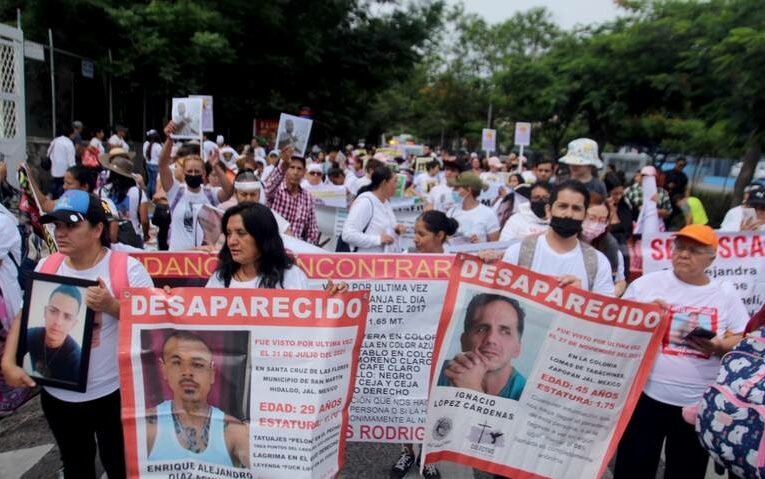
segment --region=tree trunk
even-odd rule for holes
[[[762,152],[762,148],[759,137],[754,131],[750,136],[748,147],[743,159],[743,164],[734,186],[732,202],[731,206],[735,206],[741,203],[744,189],[752,180],[756,166],[760,159]]]

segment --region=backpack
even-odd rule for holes
[[[112,251],[109,263],[110,286],[113,294],[119,300],[124,292],[130,287],[128,276],[128,260],[129,256],[128,253]],[[57,252],[50,255],[44,262],[39,272],[42,273],[55,275],[63,262],[67,257],[61,253]]]
[[[590,245],[582,241],[579,241],[584,260],[584,264],[588,282],[588,290],[592,292],[598,270],[598,260],[596,250]],[[535,235],[527,237],[521,241],[521,243],[517,265],[530,270],[532,264],[539,235]]]
[[[352,250],[349,244],[342,239],[342,233],[338,236],[337,240],[335,252],[344,253],[354,252],[358,251],[358,246]],[[374,216],[374,205],[370,198],[366,198],[370,203],[372,207],[372,213],[370,217],[362,231],[362,233],[366,233],[366,232],[369,227]]]
[[[94,147],[89,145],[85,149],[82,154],[81,160],[83,166],[90,168],[100,168],[99,153],[98,149]]]
[[[118,227],[117,242],[137,248],[143,249],[143,238],[135,232],[134,226],[131,220],[124,220],[120,219],[118,222]],[[140,218],[140,208],[142,197],[142,190],[139,186],[138,213]]]
[[[765,357],[765,328],[761,328],[749,334],[732,350],[723,357],[721,366],[716,382],[709,387],[702,397],[695,425],[696,432],[702,445],[717,462],[741,478],[765,478],[765,444],[763,432],[765,428]]]

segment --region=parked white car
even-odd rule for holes
[[[760,179],[765,178],[765,160],[760,160],[756,166],[754,174],[752,179]],[[744,162],[738,162],[733,165],[730,171],[729,176],[738,177],[741,171],[742,166]]]

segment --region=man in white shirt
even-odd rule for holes
[[[439,177],[440,165],[437,160],[433,160],[427,164],[426,171],[417,175],[414,180],[415,190],[419,195],[428,195],[431,189],[440,183]]]
[[[105,135],[103,129],[99,128],[99,129],[94,130],[93,136],[90,141],[88,145],[98,150],[99,156],[106,152],[103,144],[103,140]]]
[[[203,144],[204,160],[207,161],[213,153],[214,151],[219,150],[218,145],[214,142],[210,140],[207,134],[203,134]]]
[[[545,232],[549,226],[549,216],[546,206],[549,201],[551,190],[550,184],[546,182],[536,182],[530,189],[530,197],[529,202],[523,202],[518,205],[518,211],[509,218],[501,230],[500,241],[509,241],[519,239],[523,239],[529,236]]]
[[[467,169],[465,161],[460,158],[455,158],[444,161],[444,169],[445,183],[441,183],[433,187],[428,194],[425,209],[426,211],[432,209],[446,213],[455,206],[452,191],[452,186],[459,174]]]
[[[744,191],[742,204],[730,209],[726,214],[719,228],[720,231],[731,232],[757,230],[761,230],[765,229],[765,211],[759,213],[755,204],[762,202],[755,199],[751,205],[749,201],[752,194],[756,196],[762,196],[765,191],[765,186],[758,182],[754,182],[747,186]],[[762,204],[759,209],[762,210]],[[747,217],[744,219],[745,213]]]
[[[573,286],[609,296],[614,296],[614,286],[611,267],[606,256],[578,239],[589,202],[589,193],[584,184],[576,180],[569,180],[560,184],[552,191],[546,211],[550,218],[550,227],[544,234],[529,237],[524,240],[509,247],[503,256],[504,261],[526,267],[536,272],[557,277],[561,286]]]
[[[741,339],[749,317],[743,303],[732,285],[710,277],[704,272],[714,261],[719,242],[713,230],[705,225],[693,224],[685,227],[676,234],[672,256],[672,269],[648,273],[634,281],[625,292],[624,298],[643,302],[654,301],[666,303],[669,309],[670,326],[632,417],[619,444],[613,479],[655,477],[663,446],[665,451],[665,477],[705,478],[709,455],[700,443],[693,426],[685,422],[682,416],[682,407],[697,404],[710,384],[714,383],[720,369],[721,357],[735,346]]]
[[[74,144],[72,141],[72,135],[73,131],[70,128],[68,131],[52,140],[47,151],[47,155],[51,162],[51,170],[52,182],[51,193],[53,199],[58,199],[64,191],[63,188],[64,177],[67,169],[76,164],[76,153]]]
[[[279,150],[273,150],[269,152],[267,159],[267,164],[264,168],[261,175],[261,181],[265,182],[268,177],[270,176],[279,160],[280,154]]]
[[[125,139],[127,133],[127,129],[120,125],[115,125],[115,133],[108,139],[107,146],[110,151],[113,148],[123,148],[126,152],[130,150],[129,146]]]

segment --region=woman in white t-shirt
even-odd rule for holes
[[[396,223],[396,218],[389,200],[395,194],[397,178],[391,169],[385,166],[379,166],[372,171],[370,179],[370,184],[359,190],[359,194],[352,204],[342,231],[342,238],[350,247],[353,252],[400,252],[400,248],[396,244],[400,235],[406,232],[406,226]]]
[[[287,253],[278,230],[276,219],[268,208],[258,203],[245,202],[230,207],[223,216],[221,225],[225,238],[225,242],[219,253],[218,265],[216,271],[207,283],[206,287],[219,288],[252,288],[309,289],[306,275],[293,261]]]
[[[305,290],[309,289],[307,276],[295,263],[285,249],[276,220],[270,209],[260,203],[244,202],[231,207],[226,211],[220,223],[225,237],[225,242],[218,255],[218,267],[206,285],[207,288],[255,288]],[[344,291],[348,287],[344,282],[336,285],[329,281],[325,289],[333,293]]]
[[[478,176],[471,172],[462,172],[453,185],[454,189],[453,195],[456,205],[447,212],[447,216],[451,217],[457,220],[459,224],[459,229],[455,238],[455,242],[468,243],[477,243],[498,241],[500,232],[500,227],[497,216],[491,208],[480,203],[477,198],[486,187]]]
[[[216,206],[220,203],[228,200],[234,193],[234,187],[226,174],[226,168],[220,161],[217,154],[213,153],[208,160],[212,167],[218,169],[221,187],[215,188],[205,184],[205,162],[197,155],[187,155],[181,159],[184,180],[182,184],[175,179],[171,164],[171,153],[173,146],[172,136],[175,130],[175,125],[171,120],[165,128],[166,140],[160,155],[160,167],[159,172],[161,185],[166,193],[170,212],[169,251],[176,251],[193,249],[203,246],[203,233],[196,220],[199,209],[205,204]]]
[[[154,286],[148,273],[139,261],[109,249],[108,216],[102,200],[81,190],[68,190],[57,203],[53,211],[40,219],[42,223],[54,223],[59,252],[47,257],[38,264],[36,271],[68,277],[99,281],[99,286],[88,287],[81,299],[83,308],[87,306],[95,312],[86,388],[84,393],[46,386],[41,393],[42,410],[59,448],[66,478],[93,478],[95,469],[96,439],[98,443],[98,454],[109,478],[125,477],[124,443],[121,419],[120,386],[117,358],[120,302],[116,299],[125,288],[150,288]],[[7,383],[14,387],[33,387],[37,384],[22,368],[16,365],[17,345],[20,333],[20,318],[17,317],[11,328],[2,360],[2,372]],[[50,299],[33,295],[32,302],[39,304]]]

